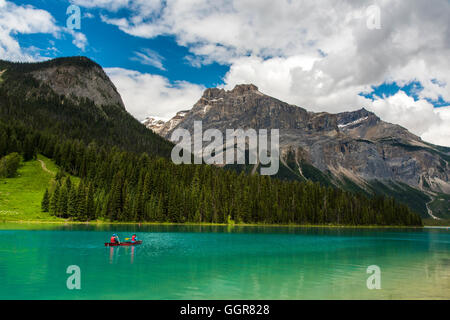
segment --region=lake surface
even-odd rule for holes
[[[8,224],[0,224],[0,299],[450,299],[450,231],[446,229],[375,229],[252,227],[148,226],[121,225],[103,226],[69,225],[65,226]],[[143,244],[136,247],[108,248],[104,246],[113,232],[118,233],[122,240],[136,231]],[[67,290],[66,281],[69,276],[66,272],[69,265],[78,265],[81,271],[81,290]],[[381,273],[381,290],[368,290],[366,283],[368,277],[367,268],[372,265],[380,266]]]

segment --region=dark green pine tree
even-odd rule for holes
[[[133,212],[132,216],[135,221],[139,221],[140,217],[144,216],[144,185],[145,177],[144,170],[141,170],[138,181],[136,198],[135,205],[133,208]]]
[[[58,203],[60,192],[60,187],[59,183],[55,185],[57,186],[56,187],[50,200],[50,213],[53,215],[58,216]]]
[[[110,192],[108,208],[108,216],[111,221],[116,221],[121,215],[123,207],[122,208],[123,203],[122,196],[122,172],[118,172],[115,176],[113,180],[112,188]]]
[[[0,133],[0,158],[7,154],[8,150],[8,135],[5,133],[7,132],[4,132]]]
[[[36,158],[36,148],[33,141],[33,137],[31,135],[27,135],[25,138],[25,140],[23,146],[23,153],[24,161],[29,161]]]
[[[68,197],[68,193],[66,185],[65,187],[64,185],[61,189],[57,207],[58,213],[60,217],[67,218],[67,211]]]
[[[132,199],[129,197],[128,188],[128,182],[125,178],[125,182],[121,188],[122,192],[121,198],[122,200],[120,214],[118,217],[118,220],[123,221],[133,221],[133,214],[130,207],[129,202]],[[144,221],[143,216],[137,221]]]
[[[159,196],[159,198],[157,202],[157,213],[156,211],[157,220],[158,222],[162,222],[167,221],[164,210],[164,198],[162,193],[160,193]]]
[[[68,192],[70,193],[72,187],[72,183],[70,177],[67,177],[65,182]]]
[[[84,222],[87,218],[87,199],[86,190],[83,181],[80,181],[77,191],[77,195],[78,215],[78,219]]]
[[[130,194],[131,193],[126,193],[124,197],[124,201],[122,215],[124,221],[142,221],[146,219],[139,220],[135,215],[134,215],[132,202],[132,198]]]
[[[200,207],[197,207],[196,212],[195,210],[194,221],[192,222],[198,223],[202,222],[202,217],[200,209]]]
[[[92,183],[89,183],[87,194],[86,211],[87,219],[90,220],[95,220],[96,216],[96,209],[94,197],[94,188]]]
[[[59,170],[58,171],[55,177],[55,180],[59,182],[65,175],[64,171],[61,169]]]
[[[50,204],[50,199],[48,189],[46,189],[41,203],[41,210],[44,212],[49,212]]]
[[[67,214],[69,218],[76,219],[78,218],[78,196],[77,191],[74,186],[69,193],[68,204]]]

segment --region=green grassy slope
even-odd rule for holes
[[[37,160],[22,163],[15,178],[4,178],[0,179],[0,221],[33,220],[53,220],[57,221],[61,220],[41,211],[41,201],[46,188],[51,188],[53,183],[53,179],[59,168],[49,159],[41,155],[39,155]],[[40,161],[42,161],[50,172],[43,169]],[[78,183],[78,178],[72,178],[73,183]]]

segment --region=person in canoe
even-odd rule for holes
[[[113,234],[110,240],[110,243],[114,244],[118,243],[116,244],[120,244],[120,242],[119,237],[115,234]]]
[[[131,243],[136,243],[138,240],[136,234],[133,234],[131,238]]]

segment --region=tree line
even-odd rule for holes
[[[24,143],[8,145],[7,153],[11,151],[21,152],[24,156],[28,149],[42,154],[54,160],[62,170],[57,176],[55,186],[45,192],[42,203],[43,210],[59,217],[83,221],[101,219],[112,221],[165,222],[228,223],[232,221],[239,223],[289,224],[298,224],[381,225],[421,225],[421,219],[406,206],[390,198],[380,197],[369,198],[312,182],[283,181],[265,176],[246,174],[205,165],[175,165],[168,159],[125,151],[117,147],[107,148],[93,142],[87,145],[83,141],[68,139],[37,132],[27,132],[31,145]],[[25,129],[0,124],[0,135],[12,134],[16,136],[21,136],[16,132]],[[68,174],[80,177],[80,182],[76,187]]]

